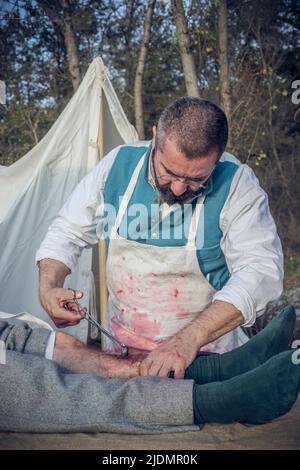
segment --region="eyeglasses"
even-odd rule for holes
[[[188,178],[173,176],[174,175],[162,174],[164,175],[157,174],[157,176],[161,182],[165,184],[176,181],[179,181],[184,184],[190,187],[190,189],[197,190],[201,188],[205,188],[206,187],[204,183],[206,183],[210,177],[214,170],[214,168],[209,175],[203,178],[203,180],[197,181],[192,180]]]
[[[205,184],[209,179],[213,172],[216,166],[215,164],[211,171],[208,175],[202,178],[198,178],[196,179],[181,177],[169,174],[160,174],[156,172],[158,178],[162,184],[165,184],[170,183],[175,181],[179,181],[184,184],[190,187],[190,189],[195,191],[200,189],[201,188],[205,188]]]

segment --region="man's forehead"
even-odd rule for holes
[[[160,149],[158,153],[159,153],[161,163],[168,169],[175,173],[176,175],[180,176],[201,176],[201,174],[209,173],[216,162],[218,158],[217,150],[210,152],[207,156],[191,159],[186,158],[184,154],[180,151],[175,143],[170,139],[166,138],[165,140],[163,149]]]

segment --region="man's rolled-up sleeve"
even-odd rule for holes
[[[104,197],[103,195],[106,178],[116,156],[118,148],[112,151],[99,163],[95,169],[85,176],[75,189],[62,208],[53,223],[49,226],[48,231],[39,249],[36,254],[36,262],[46,258],[54,259],[62,262],[69,268],[71,272],[75,269],[79,256],[84,248],[90,247],[98,242],[101,230],[101,223],[104,213]]]
[[[255,321],[257,316],[263,313],[268,302],[277,298],[281,295],[283,288],[283,256],[281,244],[273,218],[270,212],[267,195],[261,187],[253,171],[246,165],[240,165],[232,182],[230,192],[220,216],[220,226],[223,232],[221,245],[230,274],[229,279],[222,289],[215,293],[213,300],[219,300],[231,303],[241,312],[244,318],[244,326],[250,327]]]

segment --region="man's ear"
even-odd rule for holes
[[[156,126],[153,126],[152,128],[153,136],[152,143],[152,147],[155,148],[156,144]]]

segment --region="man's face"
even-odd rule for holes
[[[177,203],[182,205],[192,198],[196,195],[202,192],[203,188],[213,171],[218,160],[218,154],[217,150],[213,151],[206,156],[193,159],[187,159],[178,149],[174,141],[166,137],[163,149],[155,148],[156,129],[153,128],[154,162],[155,183],[160,194],[162,201],[170,205]]]

